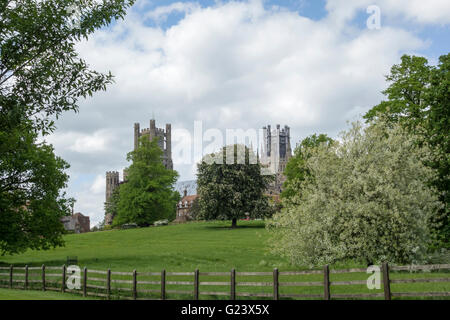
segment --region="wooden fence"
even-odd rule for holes
[[[294,271],[279,271],[275,269],[271,272],[237,272],[233,269],[229,272],[201,272],[197,269],[193,272],[167,272],[163,270],[159,272],[119,272],[108,270],[103,271],[84,268],[81,272],[81,290],[68,289],[66,283],[69,277],[66,266],[18,267],[0,267],[0,287],[12,288],[49,290],[80,293],[84,296],[94,296],[109,299],[132,299],[136,300],[153,299],[166,300],[168,294],[184,296],[184,298],[198,300],[200,295],[213,296],[225,296],[234,301],[237,297],[249,298],[253,297],[278,300],[284,298],[307,298],[328,300],[332,299],[383,298],[388,301],[393,297],[445,297],[450,296],[450,291],[445,287],[447,291],[431,292],[391,292],[391,284],[404,283],[450,282],[450,277],[436,277],[405,279],[390,279],[390,272],[446,270],[450,269],[450,264],[405,266],[390,266],[386,262],[381,266],[382,276],[383,292],[369,293],[340,294],[331,292],[332,286],[366,285],[367,280],[338,281],[330,281],[330,274],[343,274],[366,273],[366,268],[335,270],[330,270],[327,264],[322,270]],[[285,281],[279,278],[296,276],[314,276],[321,281]],[[322,287],[323,291],[319,294],[310,294],[300,293],[302,287]],[[241,292],[237,287],[257,287],[266,288],[266,292]],[[209,288],[214,286],[228,289],[223,291],[200,290],[200,286]],[[286,287],[295,288],[294,292],[280,293],[280,289]],[[265,277],[267,281],[247,281],[254,277]],[[187,290],[173,290],[167,286],[187,287]],[[244,278],[245,281],[237,281],[237,277]],[[217,278],[225,278],[226,281],[217,281]],[[182,278],[175,281],[167,278]],[[208,281],[208,277],[214,277],[213,281]]]

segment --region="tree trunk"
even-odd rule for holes
[[[232,224],[231,228],[236,228],[237,226],[237,218],[233,218],[232,220]]]

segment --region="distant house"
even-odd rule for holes
[[[78,213],[73,214],[70,216],[66,216],[62,218],[61,219],[62,224],[63,222],[64,227],[67,231],[71,231],[75,233],[82,233],[89,232],[90,230],[90,218],[78,212]]]
[[[195,199],[199,196],[195,194],[193,195],[188,195],[187,190],[184,190],[184,194],[181,200],[177,203],[176,217],[175,221],[178,222],[184,222],[189,220],[192,218],[191,213],[191,209]]]

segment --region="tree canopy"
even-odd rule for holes
[[[273,250],[289,258],[293,264],[315,266],[350,259],[362,261],[369,264],[384,261],[395,263],[408,263],[421,261],[425,258],[429,243],[430,236],[427,219],[440,206],[435,191],[426,185],[426,181],[434,176],[434,171],[423,164],[422,160],[430,157],[430,149],[425,145],[419,146],[414,137],[398,124],[393,125],[383,118],[364,127],[361,123],[354,123],[351,129],[343,133],[339,140],[329,145],[322,144],[315,148],[310,149],[310,154],[305,161],[305,165],[309,172],[300,189],[296,191],[295,201],[288,202],[282,212],[275,215],[268,227],[273,233],[275,239]]]
[[[270,206],[268,201],[268,197],[264,194],[273,177],[261,174],[261,165],[251,150],[245,146],[236,144],[225,147],[220,151],[212,155],[208,155],[198,164],[197,177],[198,194],[199,196],[197,214],[197,218],[208,220],[218,219],[221,220],[232,220],[232,227],[237,227],[237,219],[248,217],[253,218],[260,218],[270,215],[273,211]],[[209,161],[214,158],[216,161]]]
[[[66,199],[64,193],[59,191],[67,186],[68,175],[64,171],[68,168],[68,164],[63,160],[55,155],[52,147],[44,143],[36,143],[36,134],[29,130],[16,127],[8,132],[0,131],[0,253],[5,254],[19,253],[29,248],[34,249],[46,249],[64,244],[61,237],[64,231],[60,218],[70,213],[71,199]]]
[[[97,29],[107,25],[114,19],[121,19],[134,0],[114,0],[108,1],[80,0],[8,0],[0,2],[0,249],[2,253],[17,253],[27,249],[46,249],[63,244],[63,227],[60,221],[61,217],[69,214],[71,199],[67,199],[63,191],[69,178],[65,171],[68,167],[67,163],[55,155],[52,146],[38,141],[56,129],[54,120],[65,111],[78,111],[78,101],[92,95],[95,91],[104,90],[112,80],[112,74],[103,74],[89,68],[86,62],[78,56],[75,46],[81,39],[86,39]],[[74,10],[80,13],[76,18],[73,14]]]
[[[86,62],[78,56],[75,45],[83,39],[87,39],[96,30],[109,24],[114,19],[123,18],[128,7],[133,4],[135,0],[107,0],[103,1],[89,0],[8,0],[0,2],[0,122],[2,130],[16,112],[20,111],[26,119],[33,121],[33,126],[44,134],[55,129],[53,118],[68,110],[78,111],[77,100],[90,96],[97,91],[106,89],[106,85],[112,82],[112,75],[91,70]]]
[[[135,223],[139,226],[148,226],[154,222],[161,219],[169,219],[175,216],[176,204],[179,200],[179,193],[172,188],[178,178],[178,174],[175,170],[166,169],[163,163],[162,158],[163,152],[158,145],[158,138],[155,138],[150,141],[148,136],[144,136],[139,139],[139,148],[127,154],[127,160],[132,162],[130,166],[127,170],[127,178],[125,182],[119,186],[118,193],[118,197],[114,197],[113,200],[118,202],[111,206],[117,209],[117,213],[113,221],[113,225],[118,226],[128,223]]]
[[[401,63],[397,65],[392,66],[390,74],[386,76],[386,81],[391,84],[383,93],[388,99],[375,106],[365,114],[364,118],[370,120],[375,118],[380,114],[387,116],[390,121],[397,122],[401,122],[411,128],[416,128],[423,120],[426,115],[427,99],[426,91],[430,81],[430,75],[431,69],[426,58],[413,56],[404,55],[401,59]]]
[[[405,55],[401,58],[401,63],[393,66],[390,73],[386,78],[390,85],[384,92],[387,99],[367,112],[364,117],[369,121],[381,117],[387,117],[391,123],[399,123],[415,136],[418,144],[427,144],[431,151],[431,157],[423,162],[438,173],[428,183],[437,189],[440,201],[444,204],[430,219],[429,224],[431,228],[434,240],[433,247],[450,247],[450,207],[449,203],[450,173],[450,53],[440,57],[438,66],[430,66],[425,58]]]

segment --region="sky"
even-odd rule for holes
[[[221,132],[225,135],[227,129],[257,130],[266,125],[288,125],[291,129],[292,148],[302,139],[314,133],[324,133],[334,137],[383,99],[382,91],[388,86],[385,79],[392,65],[399,63],[403,54],[424,55],[432,65],[437,64],[439,56],[450,52],[450,0],[364,0],[202,1],[138,0],[124,19],[95,32],[90,39],[79,44],[76,49],[91,68],[103,72],[111,71],[116,81],[106,89],[79,103],[79,113],[66,112],[57,122],[57,130],[45,139],[55,147],[55,153],[70,163],[67,195],[76,198],[75,211],[90,216],[92,227],[104,219],[105,171],[121,171],[127,166],[126,155],[133,147],[133,125],[138,121],[143,129],[149,127],[149,120],[154,116],[157,127],[165,128],[165,123],[172,123],[174,169],[180,173],[180,181],[195,179],[195,167],[203,152],[194,152],[194,141],[202,141],[204,149],[208,144],[208,132]],[[193,136],[195,127],[201,124],[203,135]]]

